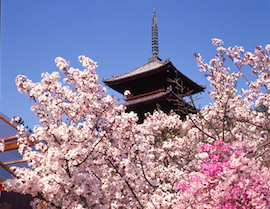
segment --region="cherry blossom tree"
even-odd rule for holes
[[[201,71],[205,72],[212,89],[210,93],[213,103],[206,106],[196,114],[188,115],[185,121],[181,121],[179,116],[173,113],[167,115],[160,111],[155,111],[152,115],[148,114],[142,124],[136,124],[138,119],[135,113],[125,113],[125,108],[111,96],[107,95],[106,91],[98,81],[98,77],[95,71],[97,64],[90,59],[83,56],[78,57],[85,70],[73,69],[63,58],[56,58],[56,64],[65,77],[63,81],[67,85],[60,83],[60,73],[44,74],[41,82],[35,83],[20,74],[16,81],[19,91],[23,92],[33,100],[32,109],[42,124],[34,127],[33,134],[28,136],[22,124],[18,127],[20,131],[18,135],[20,146],[19,150],[28,164],[29,168],[10,167],[14,178],[5,182],[4,186],[7,190],[31,194],[36,197],[32,204],[34,208],[40,208],[42,203],[47,208],[215,208],[267,208],[269,204],[269,135],[270,125],[268,104],[270,100],[269,52],[270,46],[256,48],[254,53],[244,51],[243,47],[222,47],[223,41],[213,38],[213,44],[217,46],[218,53],[207,65],[199,54],[195,55]],[[29,141],[35,142],[35,147],[29,147]],[[241,89],[243,82],[246,86]],[[248,69],[252,75],[248,76]],[[227,64],[229,60],[233,64]],[[234,66],[235,70],[230,69]]]
[[[60,80],[60,74],[56,72],[43,74],[41,82],[34,83],[25,76],[19,75],[16,81],[19,91],[23,92],[33,100],[33,104],[31,108],[39,119],[41,125],[35,126],[31,135],[27,134],[23,124],[19,125],[18,141],[20,145],[19,152],[23,155],[23,159],[28,163],[29,168],[11,167],[10,171],[14,178],[5,182],[4,186],[7,191],[14,191],[31,194],[36,197],[32,204],[33,208],[40,208],[43,204],[47,208],[153,208],[172,207],[175,194],[175,185],[179,180],[177,176],[180,171],[176,166],[171,166],[171,161],[175,161],[179,165],[179,151],[185,142],[179,137],[178,143],[172,147],[170,141],[174,140],[182,125],[179,116],[175,114],[167,115],[159,111],[148,117],[143,124],[137,125],[138,116],[134,113],[125,113],[125,108],[116,101],[113,97],[106,94],[106,90],[98,81],[98,77],[95,71],[97,64],[88,58],[80,55],[79,60],[85,69],[81,71],[70,67],[68,62],[61,58],[56,58],[55,63],[65,77],[62,82],[68,82],[64,87]],[[30,142],[35,142],[35,147],[29,146]]]
[[[243,47],[238,46],[226,48],[222,47],[223,42],[218,39],[213,39],[213,44],[217,46],[217,55],[209,63],[205,63],[199,54],[195,55],[201,71],[205,72],[212,88],[210,94],[215,103],[206,106],[196,115],[190,116],[188,121],[193,124],[193,128],[187,133],[196,141],[200,143],[197,156],[201,157],[200,170],[189,173],[182,179],[176,187],[180,191],[178,204],[175,208],[269,208],[270,199],[269,188],[270,181],[269,160],[269,131],[270,126],[269,109],[270,71],[269,73],[270,60],[269,53],[270,49],[270,45],[267,45],[264,50],[261,46],[256,47],[255,53],[245,52]],[[247,87],[239,90],[242,80],[245,81]],[[232,70],[228,61],[232,61],[236,70]],[[249,69],[251,72],[252,76],[247,75]]]

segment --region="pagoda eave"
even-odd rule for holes
[[[167,79],[170,78],[168,79],[174,80],[179,79],[183,82],[185,86],[189,87],[189,89],[192,93],[190,94],[196,94],[196,93],[204,91],[205,87],[198,84],[187,77],[183,74],[177,69],[175,67],[170,61],[168,61],[163,63],[163,64],[156,68],[149,69],[148,67],[148,63],[136,69],[125,74],[108,79],[104,79],[103,81],[106,85],[119,92],[123,94],[125,90],[128,90],[134,81],[139,82],[139,80],[144,79],[142,80],[147,80],[148,85],[156,85],[152,83],[155,82],[168,83]],[[154,82],[152,79],[154,75],[159,76]],[[147,68],[148,69],[143,69],[143,67]]]

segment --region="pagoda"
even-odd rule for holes
[[[154,10],[152,29],[152,52],[153,56],[148,61],[148,62],[137,68],[124,74],[103,80],[105,84],[118,92],[126,96],[125,102],[123,104],[127,109],[128,112],[133,111],[137,113],[139,117],[139,123],[144,119],[144,114],[148,112],[152,113],[156,109],[160,109],[168,114],[172,109],[183,118],[190,112],[195,113],[197,109],[183,100],[184,96],[189,96],[204,91],[205,87],[194,82],[178,70],[169,59],[164,62],[158,57],[159,48],[158,47],[158,31],[156,15]]]

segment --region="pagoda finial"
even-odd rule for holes
[[[157,56],[159,51],[158,44],[158,30],[157,21],[155,9],[154,9],[153,13],[153,17],[152,32],[152,52],[153,56]]]

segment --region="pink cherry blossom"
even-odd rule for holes
[[[14,178],[4,182],[5,189],[34,195],[35,199],[32,204],[33,208],[41,208],[41,204],[48,208],[167,208],[269,208],[270,198],[269,190],[270,182],[269,168],[270,164],[269,146],[270,114],[270,81],[269,70],[270,62],[268,45],[264,48],[257,46],[254,52],[246,51],[240,46],[224,48],[222,39],[213,39],[213,43],[217,48],[217,55],[206,64],[199,53],[195,55],[200,71],[204,72],[211,85],[210,95],[213,102],[199,110],[197,114],[188,115],[183,122],[178,115],[172,112],[168,115],[159,110],[152,113],[146,113],[146,118],[142,124],[137,124],[138,117],[135,112],[125,113],[125,107],[118,103],[113,96],[107,95],[106,90],[99,82],[95,70],[98,64],[84,56],[78,57],[84,69],[80,70],[70,67],[70,63],[61,58],[56,58],[55,63],[64,77],[62,82],[59,72],[43,73],[41,82],[34,83],[25,76],[19,75],[16,80],[19,91],[29,96],[33,103],[31,108],[41,124],[34,127],[34,134],[28,136],[24,127],[19,125],[18,141],[20,145],[19,151],[30,168],[11,167]],[[35,147],[29,147],[29,140],[36,142]]]

